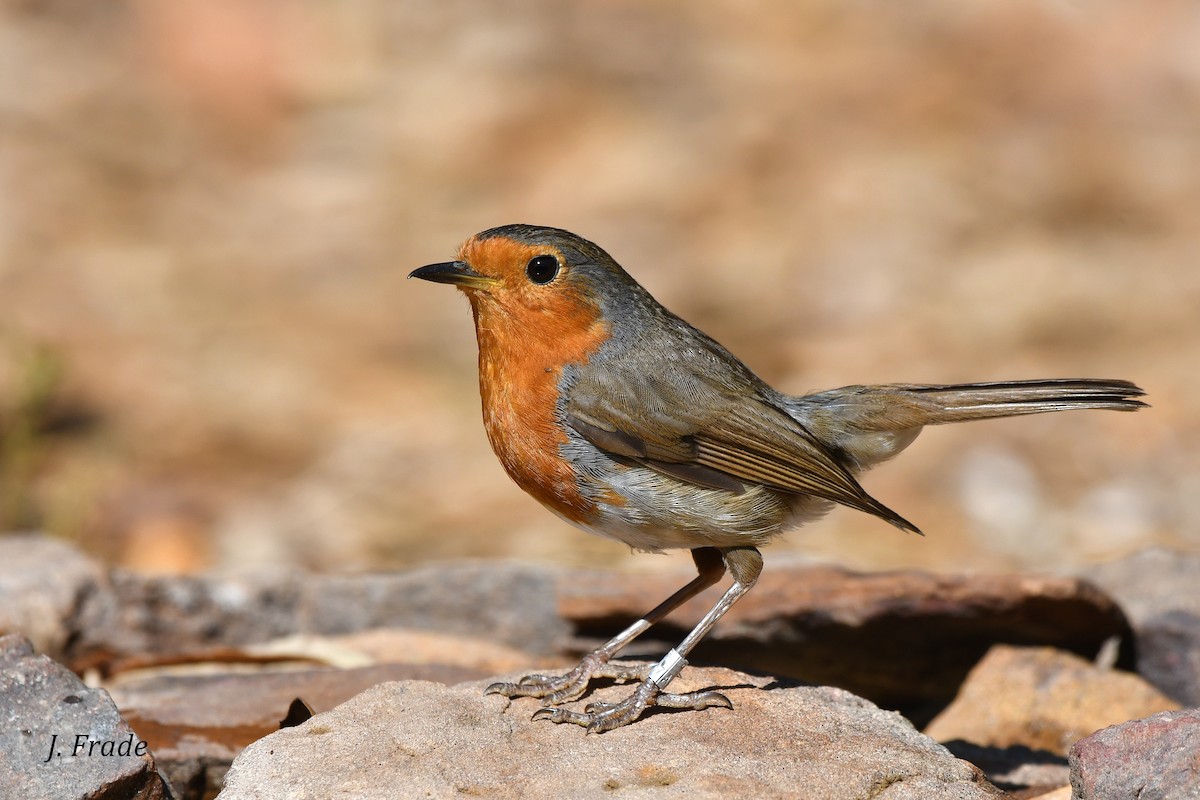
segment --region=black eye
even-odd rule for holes
[[[553,281],[559,271],[559,264],[556,258],[550,255],[541,255],[535,257],[528,262],[526,269],[526,274],[530,281],[536,284],[543,285]]]

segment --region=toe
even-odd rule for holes
[[[661,693],[654,698],[654,704],[661,707],[677,709],[691,709],[698,710],[716,707],[732,709],[733,705],[729,699],[722,693],[710,690],[681,694]]]
[[[571,711],[567,709],[552,707],[542,707],[532,714],[531,721],[546,720],[557,724],[570,723],[587,727],[592,721],[592,715]]]
[[[550,685],[564,680],[565,676],[551,676],[539,674],[523,676],[518,682],[520,686],[533,687],[540,687]]]

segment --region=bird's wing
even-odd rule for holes
[[[880,517],[903,529],[918,531],[914,526],[867,494],[847,468],[810,431],[771,401],[766,388],[749,373],[716,370],[709,359],[689,370],[686,358],[674,360],[666,371],[648,374],[626,367],[587,370],[572,384],[565,410],[567,424],[597,448],[698,485],[741,492],[747,484],[762,484],[776,491],[808,495],[831,500]]]

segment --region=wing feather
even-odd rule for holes
[[[917,531],[916,527],[869,496],[843,462],[801,423],[772,401],[773,393],[747,369],[721,368],[728,362],[712,359],[712,353],[686,351],[676,353],[675,370],[650,376],[634,373],[632,365],[609,362],[604,370],[589,370],[577,377],[570,389],[566,421],[578,434],[601,450],[694,484],[737,492],[747,484],[760,484],[779,492],[820,497],[878,516],[903,529]],[[688,370],[686,361],[703,360]]]

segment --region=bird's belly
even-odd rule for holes
[[[739,493],[692,484],[635,463],[619,461],[596,449],[587,442],[573,440],[564,448],[575,463],[580,492],[595,505],[586,521],[574,521],[582,529],[624,542],[635,549],[654,552],[676,548],[760,546],[788,528],[824,512],[829,504],[815,499],[780,493],[756,484]]]

